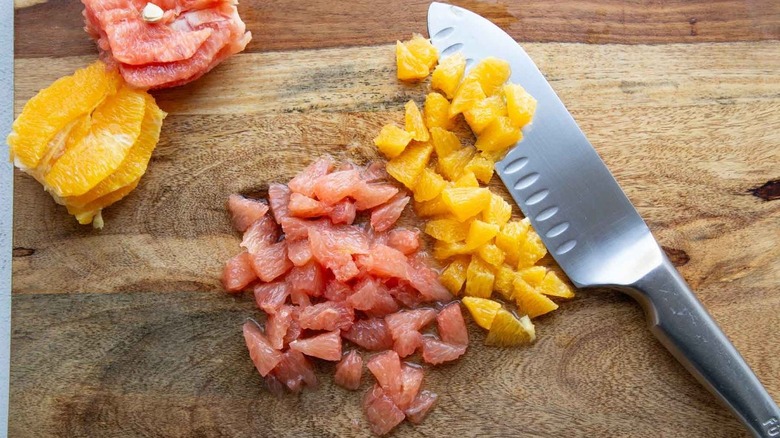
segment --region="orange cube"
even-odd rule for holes
[[[487,208],[482,213],[482,220],[489,223],[495,224],[502,228],[511,218],[512,210],[511,205],[505,201],[502,197],[494,193],[491,193],[491,200]]]
[[[429,71],[435,67],[438,61],[438,50],[431,44],[430,40],[425,38],[421,34],[414,33],[411,40],[404,42],[405,45],[415,58],[427,67]]]
[[[482,151],[504,151],[508,148],[515,145],[523,137],[520,129],[515,126],[508,117],[500,116],[493,120],[479,135],[475,144],[476,148]]]
[[[521,128],[531,122],[537,106],[537,102],[522,86],[515,84],[506,84],[503,89],[506,100],[507,110],[508,115],[514,125]]]
[[[479,83],[475,81],[464,82],[457,90],[449,108],[449,117],[452,118],[459,114],[472,108],[478,102],[486,98],[486,96]]]
[[[445,156],[439,155],[437,170],[446,178],[450,181],[456,181],[463,175],[465,168],[471,160],[476,154],[476,150],[471,146],[467,146],[453,152]]]
[[[413,142],[399,155],[388,162],[386,166],[387,173],[410,189],[413,189],[417,179],[426,167],[433,150],[433,146],[428,143],[423,143]]]
[[[442,91],[449,100],[453,98],[465,71],[466,61],[462,53],[458,52],[441,60],[438,66],[434,69],[431,80],[431,88]]]
[[[405,105],[405,130],[410,133],[411,133],[414,140],[423,142],[428,141],[430,137],[428,130],[425,125],[422,114],[414,101],[410,100]]]
[[[440,127],[433,127],[430,129],[431,141],[432,142],[437,156],[441,159],[463,148],[456,134]]]
[[[503,85],[509,78],[511,74],[511,70],[508,62],[494,57],[489,57],[484,59],[471,70],[463,82],[476,82],[480,84],[481,88],[487,96],[491,96],[500,90]]]
[[[447,183],[440,175],[429,168],[425,168],[418,178],[413,189],[414,199],[419,202],[432,200],[438,196],[447,185]]]
[[[519,310],[527,314],[530,318],[534,318],[552,311],[558,308],[557,304],[544,295],[538,292],[519,276],[516,276],[514,282],[514,297]]]
[[[426,78],[430,71],[428,67],[423,61],[419,59],[409,50],[407,46],[399,41],[396,42],[396,54],[397,76],[398,79],[404,81],[419,81]]]
[[[425,228],[425,233],[440,241],[450,243],[461,242],[465,240],[469,232],[470,222],[461,222],[454,219],[444,218],[427,221]]]
[[[454,258],[441,274],[439,280],[453,295],[458,296],[466,280],[466,272],[471,258],[463,256]]]
[[[447,206],[454,217],[460,221],[465,221],[470,218],[475,216],[485,209],[490,202],[490,191],[486,188],[467,188],[453,187],[442,190],[442,200]]]
[[[475,134],[479,134],[492,122],[499,117],[507,115],[507,108],[502,96],[498,95],[493,95],[477,102],[469,109],[463,113],[467,122]]]
[[[412,135],[404,130],[393,124],[388,124],[383,126],[378,136],[374,139],[374,143],[380,151],[388,158],[393,158],[402,153],[412,139]]]
[[[426,126],[430,129],[436,127],[446,129],[451,129],[453,125],[453,120],[449,118],[449,109],[450,103],[445,97],[440,94],[435,92],[431,92],[426,97],[424,104],[424,116]]]
[[[483,154],[476,154],[464,168],[468,172],[472,172],[481,183],[488,184],[492,178],[494,171],[494,161]]]
[[[469,264],[466,275],[465,295],[468,296],[482,298],[489,298],[492,294],[495,275],[491,266],[486,263],[477,256],[473,255]]]

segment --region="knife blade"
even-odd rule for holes
[[[428,28],[432,43],[439,50],[441,59],[460,51],[467,59],[467,71],[482,59],[492,56],[508,61],[511,67],[510,82],[519,84],[538,101],[532,124],[524,128],[522,141],[510,150],[504,159],[496,164],[497,173],[554,258],[577,287],[612,287],[622,290],[638,300],[645,310],[651,331],[698,380],[726,404],[756,437],[780,437],[780,410],[740,355],[701,304],[662,251],[649,229],[543,75],[525,51],[505,32],[485,18],[460,7],[434,2],[428,11]]]

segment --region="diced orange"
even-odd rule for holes
[[[434,127],[430,129],[431,139],[437,156],[441,159],[463,148],[456,134],[454,133],[438,127]]]
[[[449,208],[443,201],[441,195],[440,195],[429,201],[419,202],[414,202],[414,209],[418,216],[425,217],[431,217],[445,215],[449,213]]]
[[[378,136],[374,139],[374,143],[380,151],[388,158],[393,158],[401,154],[412,140],[412,134],[404,130],[393,124],[388,124],[383,126]]]
[[[442,261],[454,256],[469,254],[470,251],[463,242],[452,242],[436,241],[434,244],[432,253],[434,258],[437,260]]]
[[[438,61],[438,50],[432,45],[430,41],[419,34],[414,33],[411,40],[407,41],[404,43],[411,53],[419,60],[430,70],[434,68]]]
[[[504,116],[500,116],[493,120],[479,135],[474,146],[481,151],[490,151],[494,152],[503,151],[517,143],[523,137],[520,129],[513,125],[510,119]]]
[[[529,226],[527,233],[525,234],[518,249],[518,260],[517,265],[518,269],[525,267],[533,266],[535,263],[547,254],[547,250],[538,234]],[[526,221],[529,219],[523,219]]]
[[[399,155],[388,162],[386,168],[388,174],[403,184],[408,188],[413,189],[417,179],[426,167],[433,150],[433,146],[428,143],[423,143],[413,142]]]
[[[491,265],[497,268],[501,267],[504,261],[505,257],[504,252],[495,245],[491,243],[487,243],[479,247],[477,252],[480,257],[485,261]]]
[[[557,304],[544,295],[538,292],[524,280],[520,276],[516,276],[514,282],[514,297],[519,310],[523,312],[532,318],[548,313],[558,308]]]
[[[472,108],[475,104],[484,99],[486,96],[479,83],[475,81],[465,82],[458,88],[449,108],[449,117],[452,118],[459,114]]]
[[[466,120],[474,133],[479,134],[494,120],[499,117],[507,115],[507,108],[501,95],[493,95],[477,102],[468,110],[463,113]]]
[[[485,329],[489,330],[497,313],[502,307],[500,303],[496,301],[484,298],[466,296],[461,300],[465,306],[469,311],[476,324]]]
[[[508,80],[511,74],[511,70],[508,62],[494,57],[488,57],[479,62],[469,73],[463,81],[463,83],[472,82],[476,82],[480,84],[482,89],[487,96],[491,96],[501,89],[502,85]]]
[[[482,220],[486,222],[498,225],[499,227],[503,227],[511,218],[512,209],[510,204],[505,201],[501,196],[491,192],[491,200],[489,205],[482,213]]]
[[[430,72],[429,68],[423,61],[419,59],[411,52],[407,46],[399,41],[397,41],[396,46],[397,79],[404,81],[418,81],[426,78]]]
[[[492,293],[495,276],[492,267],[476,255],[473,255],[469,264],[467,271],[467,275],[465,289],[465,295],[474,297],[485,298],[489,298]]]
[[[535,340],[535,329],[533,324],[527,316],[522,317],[518,319],[508,311],[504,309],[499,309],[494,318],[485,341],[486,345],[505,347],[514,346],[531,343]]]
[[[13,123],[11,132],[8,136],[7,141],[11,158],[21,170],[31,170],[38,166],[56,134],[78,119],[90,113],[110,95],[115,93],[121,82],[119,74],[107,72],[105,64],[97,60],[89,66],[78,70],[73,75],[60,78],[39,92],[24,105],[21,113]]]
[[[519,259],[519,249],[530,227],[530,222],[526,220],[521,221],[511,221],[504,225],[495,240],[495,244],[505,252],[507,263],[516,267]]]
[[[430,137],[421,113],[418,107],[414,101],[410,100],[405,105],[405,130],[412,134],[413,139],[419,141],[424,142],[428,141]]]
[[[439,156],[437,170],[446,178],[451,181],[455,181],[463,175],[466,166],[476,154],[476,151],[473,146],[467,146],[453,152],[445,156]]]
[[[447,206],[455,218],[461,221],[464,221],[478,214],[487,207],[490,202],[490,191],[486,188],[463,188],[453,187],[444,189],[441,194],[442,200]]]
[[[428,128],[432,128],[437,127],[445,129],[450,129],[453,125],[453,120],[449,118],[449,110],[450,102],[442,95],[436,92],[431,92],[426,97],[424,104],[424,113],[425,123]]]
[[[496,269],[496,275],[494,285],[494,289],[502,295],[504,299],[511,301],[514,300],[514,279],[517,274],[512,268],[506,265],[503,265]]]
[[[522,86],[515,84],[506,84],[503,89],[506,100],[507,110],[508,115],[514,125],[521,128],[531,122],[537,106],[537,102]]]
[[[476,177],[472,172],[463,172],[460,178],[454,182],[454,187],[479,187],[479,182]]]
[[[566,298],[570,298],[574,297],[574,293],[569,286],[560,279],[554,271],[548,271],[541,282],[537,285],[537,291],[545,295]]]
[[[492,224],[479,220],[473,220],[470,225],[466,239],[466,246],[471,249],[476,249],[485,244],[492,241],[500,231],[500,227],[498,225]]]
[[[492,178],[494,170],[494,162],[489,158],[482,154],[476,154],[465,167],[465,171],[473,173],[479,181],[484,184],[488,184]]]
[[[543,266],[533,266],[525,268],[518,269],[517,274],[531,286],[536,288],[541,284],[545,277],[547,273],[547,269]]]
[[[447,186],[447,182],[436,172],[429,168],[425,168],[418,178],[413,190],[415,200],[419,202],[431,200],[439,196],[443,189]]]
[[[444,218],[442,219],[435,219],[427,222],[425,228],[425,233],[440,241],[451,243],[464,241],[468,234],[470,225],[469,222],[462,222],[454,219]]]
[[[466,279],[466,273],[470,259],[471,258],[463,256],[465,257],[458,257],[454,258],[441,274],[439,278],[440,283],[446,287],[453,295],[458,296]]]
[[[442,91],[449,100],[453,98],[465,71],[466,61],[462,53],[458,52],[441,60],[434,70],[431,79],[431,87],[438,90]]]
[[[140,135],[142,122],[147,102],[143,94],[128,87],[122,87],[93,112],[90,132],[77,144],[63,153],[44,177],[44,182],[52,193],[60,197],[76,196],[83,195],[116,170],[124,160]]]

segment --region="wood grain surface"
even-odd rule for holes
[[[427,86],[405,86],[394,80],[393,40],[425,29],[425,2],[307,2],[247,0],[239,7],[255,37],[248,53],[237,55],[194,84],[154,94],[169,115],[149,170],[136,191],[104,213],[106,228],[100,232],[78,225],[31,178],[15,173],[10,437],[79,436],[187,436],[340,437],[368,435],[356,395],[332,385],[332,366],[322,366],[320,390],[277,400],[266,391],[247,356],[239,328],[246,317],[258,315],[251,297],[221,294],[218,278],[222,262],[237,251],[239,238],[231,231],[223,203],[230,192],[262,193],[269,181],[286,180],[322,153],[362,162],[376,157],[371,140],[384,122],[401,120],[403,103],[411,98],[421,102]],[[774,1],[604,2],[571,0],[556,2],[458,2],[500,23],[524,44],[694,290],[776,400],[780,400],[780,65],[780,5]],[[425,386],[442,395],[439,406],[420,427],[400,426],[395,436],[538,436],[725,437],[746,436],[738,422],[687,374],[647,331],[641,310],[633,301],[612,291],[583,291],[554,314],[537,320],[538,343],[522,349],[484,348],[484,334],[472,327],[470,350],[458,363],[427,372]],[[16,112],[39,89],[95,59],[94,47],[83,32],[78,1],[16,1]]]

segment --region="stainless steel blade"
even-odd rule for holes
[[[645,245],[653,240],[649,230],[596,152],[532,60],[509,35],[487,20],[465,9],[434,2],[429,9],[428,24],[432,42],[444,57],[459,51],[467,57],[467,68],[487,56],[494,56],[509,61],[512,71],[511,82],[520,84],[537,99],[538,105],[532,124],[524,129],[522,141],[496,166],[497,172],[522,210],[542,238],[549,251],[574,283],[579,286],[599,284],[630,284],[660,262],[661,254],[655,250],[656,245]]]
[[[465,55],[468,68],[490,55],[509,61],[512,71],[510,81],[521,85],[539,101],[532,124],[524,129],[524,137],[496,167],[498,174],[553,256],[574,283],[579,286],[610,286],[619,288],[637,299],[646,311],[651,331],[676,358],[706,387],[721,399],[754,435],[760,437],[780,437],[780,409],[663,253],[650,231],[542,74],[524,50],[508,35],[488,20],[462,8],[433,2],[428,13],[429,36],[443,58],[459,51]]]

